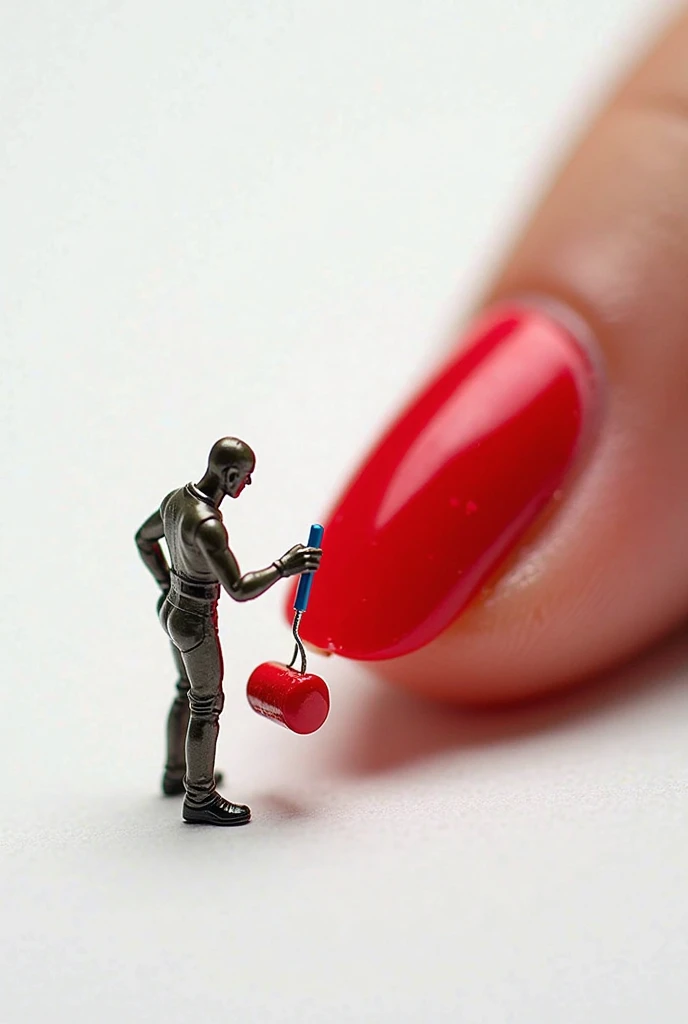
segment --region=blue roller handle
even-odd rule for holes
[[[294,611],[304,613],[307,607],[313,581],[314,573],[309,572],[301,574],[294,604]],[[310,529],[307,545],[309,547],[320,547],[324,531],[324,527],[319,524],[313,524]]]

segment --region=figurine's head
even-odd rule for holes
[[[224,494],[237,498],[245,486],[251,485],[251,475],[255,466],[255,456],[252,450],[245,442],[233,437],[226,437],[217,441],[211,449],[208,460],[208,472],[216,478]]]

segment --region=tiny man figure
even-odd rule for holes
[[[179,675],[177,693],[167,720],[167,759],[162,785],[165,795],[185,794],[182,815],[184,822],[227,826],[248,824],[251,809],[223,798],[216,790],[215,756],[220,716],[224,704],[223,663],[217,628],[217,606],[221,586],[236,601],[252,600],[267,591],[277,580],[318,569],[322,549],[297,544],[268,567],[242,575],[231,550],[219,506],[226,495],[236,499],[250,482],[255,465],[255,454],[245,442],[228,436],[217,441],[210,451],[206,472],[197,484],[190,483],[167,495],[158,510],[141,527],[135,537],[141,557],[163,592],[158,605],[160,620],[169,637]],[[164,536],[169,552],[169,566],[159,542]]]

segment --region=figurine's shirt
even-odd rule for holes
[[[171,493],[163,500],[160,508],[165,538],[168,547],[172,571],[184,579],[206,583],[218,583],[217,576],[210,567],[196,540],[199,527],[204,522],[213,519],[223,522],[219,509],[192,482]]]

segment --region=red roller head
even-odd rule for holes
[[[250,705],[258,714],[271,719],[298,734],[309,734],[320,728],[327,718],[330,704],[329,691],[323,679],[315,674],[301,673],[278,662],[267,662],[259,665],[250,676],[247,686],[247,697]]]

